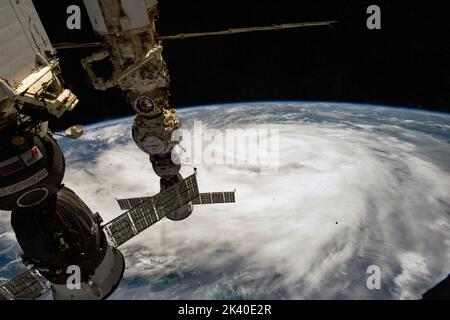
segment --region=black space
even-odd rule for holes
[[[334,28],[323,27],[186,40],[165,43],[165,54],[172,77],[172,102],[175,107],[243,101],[285,100],[362,102],[450,112],[450,51],[448,15],[445,5],[437,2],[377,1],[328,1],[246,0],[208,1],[204,0],[186,1],[160,0],[159,33],[164,35],[186,32],[215,31],[232,27],[261,26],[279,23],[326,20],[340,20]],[[133,113],[119,90],[101,92],[93,90],[78,60],[96,49],[77,49],[59,52],[63,74],[67,84],[79,97],[81,102],[77,110],[52,123],[53,128],[60,128],[77,123],[90,123]],[[33,0],[53,43],[97,41],[82,3],[77,0]],[[81,32],[66,30],[66,8],[72,4],[79,4],[83,11]],[[366,8],[372,4],[380,5],[382,12],[382,30],[367,30],[366,25]]]

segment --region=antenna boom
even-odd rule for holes
[[[267,31],[280,30],[300,28],[308,27],[325,26],[333,27],[331,25],[339,21],[324,21],[322,22],[311,22],[297,23],[277,24],[270,26],[256,27],[238,28],[234,28],[226,30],[213,32],[190,33],[174,35],[164,36],[158,36],[157,39],[162,41],[173,40],[178,40],[190,38],[202,37],[224,35],[229,35],[234,34],[254,32]]]
[[[181,40],[190,38],[207,37],[211,36],[228,35],[253,32],[270,31],[292,29],[296,29],[300,28],[311,27],[325,26],[332,27],[334,23],[338,23],[338,21],[325,21],[321,22],[309,22],[297,23],[277,24],[269,26],[257,27],[236,28],[232,28],[227,30],[210,32],[190,33],[183,33],[175,35],[160,35],[155,38],[160,41]],[[81,48],[87,48],[98,47],[103,44],[100,42],[95,42],[91,43],[62,43],[53,45],[56,50],[72,49]]]

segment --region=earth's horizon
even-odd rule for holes
[[[418,107],[407,107],[396,105],[381,104],[357,102],[344,102],[322,101],[312,101],[290,100],[262,100],[260,101],[249,101],[220,103],[216,103],[197,105],[184,105],[176,107],[177,113],[187,110],[203,108],[224,108],[248,104],[253,105],[269,106],[275,104],[293,104],[316,105],[329,105],[331,104],[337,106],[356,106],[370,108],[377,108],[394,110],[418,113],[425,113],[444,116],[450,116],[450,113],[443,112],[435,110],[421,109]],[[135,116],[133,115],[128,115],[124,116],[121,116],[109,118],[96,122],[86,124],[84,128],[90,129],[106,123],[113,123],[132,118]],[[64,134],[64,131],[59,133]]]

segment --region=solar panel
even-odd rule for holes
[[[151,198],[152,197],[143,197],[141,198],[137,198],[121,199],[117,200],[121,210],[129,210],[145,202]]]
[[[152,198],[153,203],[157,211],[158,217],[163,217],[180,207],[178,204],[177,190],[171,188],[170,192],[169,190],[158,194],[153,197]]]
[[[107,231],[110,236],[114,241],[117,247],[122,244],[131,238],[136,234],[133,229],[133,225],[130,217],[127,212],[114,220],[107,225]]]
[[[218,192],[216,193],[202,193],[196,198],[192,201],[194,205],[204,204],[227,203],[235,203],[235,192]],[[117,201],[122,211],[123,210],[130,210],[145,202],[150,200],[153,197],[140,197],[142,198],[119,199]],[[185,187],[188,183],[187,181],[185,185],[180,185],[180,195],[184,203],[188,198],[192,196],[189,191],[196,187],[193,185],[196,181],[191,183],[191,187]]]
[[[199,195],[199,197],[198,197],[191,202],[195,205],[201,204],[200,201],[200,197],[202,195]]]
[[[207,204],[228,203],[234,203],[235,201],[235,192],[218,192],[214,193],[201,193],[192,203],[196,205],[201,204]]]
[[[139,233],[158,221],[158,219],[155,212],[154,212],[153,208],[145,207],[141,207],[143,208],[137,208],[129,213],[134,224],[137,233]]]
[[[186,197],[187,198],[182,200],[185,201],[189,202],[196,198],[199,194],[199,190],[196,178],[196,175],[193,175],[185,179],[184,183],[181,183],[180,187],[182,195],[183,197],[183,194],[187,193]],[[186,186],[186,188],[183,187]]]
[[[211,194],[209,193],[202,193],[194,200],[194,204],[208,204],[212,203],[211,196]]]
[[[106,231],[116,246],[119,246],[160,220],[172,212],[182,207],[198,197],[199,193],[195,174],[178,183],[174,186],[152,197],[128,199],[118,200],[120,206],[124,208],[131,208],[127,212],[105,225]]]
[[[0,286],[0,299],[9,300],[33,300],[41,296],[50,290],[50,285],[45,279],[41,277],[37,271],[33,270],[29,270],[6,283]]]
[[[224,192],[225,203],[235,203],[235,192]]]
[[[211,198],[212,198],[212,202],[215,203],[224,203],[225,201],[223,193],[212,193]]]

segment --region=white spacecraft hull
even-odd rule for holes
[[[119,284],[122,279],[125,267],[125,262],[122,254],[115,248],[108,246],[107,252],[103,261],[96,270],[95,274],[92,277],[90,283],[80,283],[80,289],[69,289],[69,285],[64,285],[52,284],[52,289],[54,300],[101,300],[105,299],[112,294]]]
[[[54,51],[46,32],[35,9],[31,0],[12,1],[8,0],[0,0],[0,74],[2,78],[7,80],[12,86],[16,82],[20,82],[34,72],[37,54],[45,57],[45,51]]]

